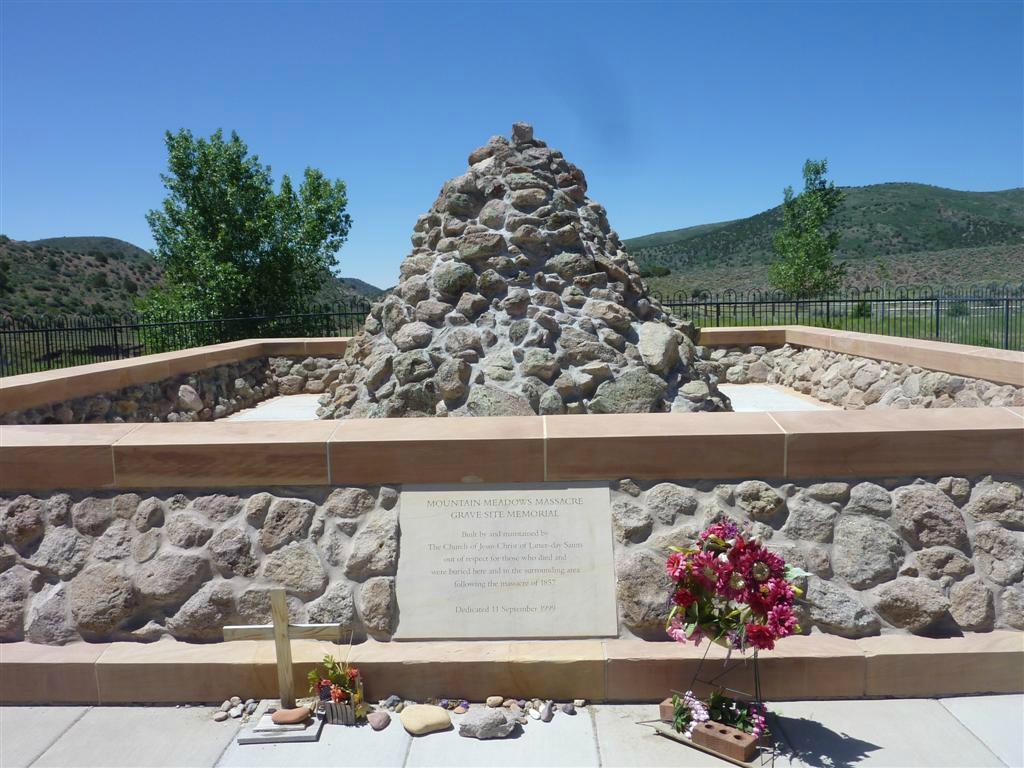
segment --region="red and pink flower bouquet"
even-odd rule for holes
[[[699,536],[693,547],[674,551],[667,560],[666,571],[675,584],[667,633],[678,642],[699,644],[704,638],[742,652],[749,648],[771,650],[777,640],[800,631],[793,609],[794,598],[803,593],[792,583],[799,577],[809,575],[804,571],[788,566],[780,556],[767,550],[757,539],[741,533],[735,523],[727,521],[710,525]]]

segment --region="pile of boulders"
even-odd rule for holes
[[[498,136],[470,154],[468,172],[445,183],[431,209],[417,220],[412,237],[413,252],[401,263],[399,286],[373,306],[361,333],[351,341],[345,357],[348,367],[318,413],[323,418],[468,415],[472,416],[718,410],[730,409],[711,378],[693,367],[695,328],[671,316],[649,293],[600,204],[587,198],[584,174],[560,154],[534,138],[530,125],[515,124],[511,140]]]
[[[875,360],[814,348],[802,348],[788,345],[770,350],[763,346],[720,348],[698,347],[699,360],[696,367],[730,384],[766,383],[779,384],[848,410],[927,408],[1024,406],[1024,388],[926,369],[901,363]]]

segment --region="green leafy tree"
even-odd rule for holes
[[[840,236],[838,231],[828,229],[828,223],[846,195],[830,181],[826,180],[827,160],[816,161],[808,159],[803,166],[804,191],[795,196],[791,186],[784,190],[783,226],[773,237],[773,247],[778,258],[769,267],[769,279],[772,284],[792,296],[803,297],[822,295],[837,290],[846,274],[846,264],[835,262],[834,255]]]
[[[235,132],[226,141],[219,129],[208,139],[194,137],[190,131],[183,129],[176,133],[167,132],[168,172],[160,176],[168,192],[161,209],[146,214],[156,244],[155,255],[164,270],[163,285],[151,290],[139,305],[145,314],[157,318],[183,313],[218,318],[281,313],[303,303],[317,291],[336,262],[335,254],[346,240],[351,224],[344,181],[330,181],[317,169],[307,168],[297,191],[286,174],[275,193],[270,167],[261,164]]]

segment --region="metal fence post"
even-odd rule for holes
[[[44,332],[44,345],[45,349],[44,354],[47,367],[51,367],[53,360],[51,353],[51,345],[50,330],[48,327]]]
[[[936,340],[940,340],[940,327],[941,305],[940,297],[935,297],[934,324],[934,337]]]
[[[1005,318],[1004,319],[1004,334],[1003,349],[1010,349],[1010,325],[1011,301],[1008,296],[1004,301]]]

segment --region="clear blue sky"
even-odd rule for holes
[[[152,247],[144,213],[163,199],[159,173],[165,168],[164,130],[186,127],[199,134],[235,129],[278,177],[312,165],[348,183],[354,226],[340,257],[340,272],[384,286],[394,284],[415,218],[429,207],[443,181],[464,171],[467,153],[518,120],[533,122],[538,135],[586,172],[592,196],[608,208],[611,222],[623,237],[749,215],[778,203],[785,184],[799,185],[803,159],[827,155],[832,177],[842,186],[910,180],[974,191],[1024,186],[1024,4],[1018,2],[904,3],[352,3],[24,3],[1,0],[2,113],[0,231],[21,240],[64,235],[109,235]]]

